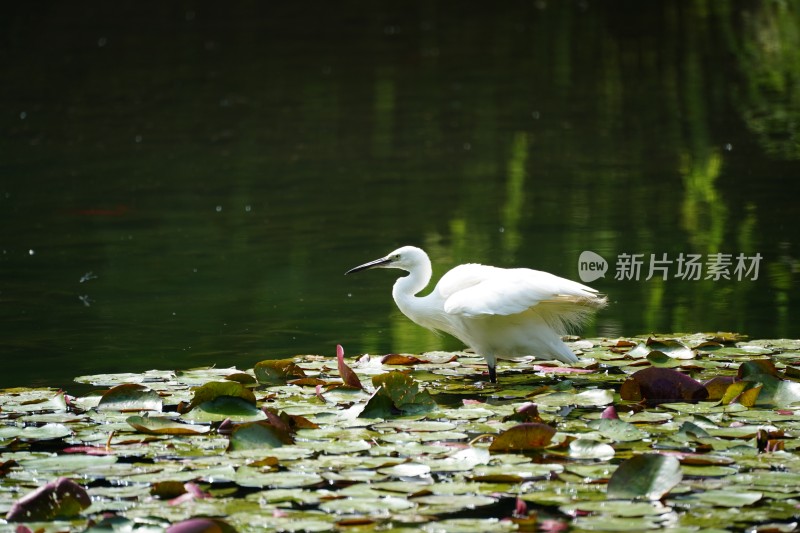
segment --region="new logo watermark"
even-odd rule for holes
[[[692,281],[705,280],[733,280],[740,281],[745,280],[754,281],[758,279],[760,263],[763,257],[758,253],[753,255],[724,253],[700,254],[688,254],[680,253],[676,256],[665,253],[659,254],[639,254],[621,253],[616,256],[614,280],[628,280],[639,281],[644,274],[644,282],[659,276],[662,280],[675,279]],[[581,281],[588,283],[604,277],[608,269],[608,263],[603,257],[592,251],[582,251],[578,261],[578,268]]]
[[[608,269],[608,263],[602,256],[592,251],[583,251],[579,258],[579,275],[581,280],[586,283],[592,282],[599,278],[604,277]]]

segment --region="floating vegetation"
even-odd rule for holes
[[[17,531],[339,531],[346,528],[362,531],[646,530],[650,529],[794,531],[800,518],[800,340],[749,341],[735,334],[696,334],[634,339],[590,339],[571,343],[584,356],[574,367],[532,360],[499,365],[500,384],[486,383],[480,358],[468,353],[397,354],[346,361],[340,346],[335,357],[305,356],[254,363],[254,369],[218,368],[84,376],[75,379],[98,390],[79,398],[48,388],[0,389],[0,517],[0,530]]]

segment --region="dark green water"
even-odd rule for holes
[[[206,365],[250,367],[259,360],[303,353],[333,354],[337,341],[351,354],[459,348],[457,341],[438,338],[405,320],[391,301],[392,272],[378,271],[345,278],[342,272],[406,243],[424,247],[433,258],[436,277],[462,261],[532,267],[579,280],[579,253],[590,249],[609,261],[607,276],[591,284],[609,294],[612,305],[586,333],[612,336],[661,331],[736,330],[758,337],[797,337],[800,138],[800,15],[794,2],[509,2],[480,8],[461,2],[327,2],[147,3],[45,3],[8,5],[0,23],[0,54],[5,75],[0,98],[0,385],[70,385],[73,375]],[[761,255],[758,276],[727,280],[675,278],[679,255]],[[614,279],[620,254],[644,254],[640,279]],[[667,280],[647,278],[650,254],[672,261]]]

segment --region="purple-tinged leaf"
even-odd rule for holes
[[[644,401],[649,405],[657,405],[661,403],[681,401],[688,402],[704,400],[710,395],[703,384],[680,372],[669,368],[662,368],[650,367],[638,371],[631,375],[622,385],[620,391],[620,396],[623,400],[632,401]]]
[[[360,390],[363,389],[363,385],[361,384],[360,380],[353,370],[344,362],[344,350],[341,345],[337,345],[336,350],[338,369],[341,379],[346,387]]]
[[[235,529],[223,520],[211,518],[192,518],[172,525],[166,529],[166,533],[236,533]]]
[[[62,477],[43,486],[29,493],[16,501],[6,515],[6,520],[13,522],[49,521],[58,518],[67,518],[79,515],[81,511],[89,507],[91,503],[91,499],[84,488],[69,478]]]

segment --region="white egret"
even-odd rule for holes
[[[555,359],[567,363],[576,363],[578,359],[562,340],[562,336],[586,321],[594,311],[605,306],[608,300],[592,288],[545,272],[522,268],[507,269],[477,264],[467,264],[456,266],[444,275],[430,294],[422,297],[415,296],[428,285],[432,275],[431,263],[427,254],[417,247],[404,246],[381,258],[350,269],[345,275],[372,268],[395,268],[407,271],[409,275],[398,278],[393,287],[392,295],[399,309],[415,323],[431,330],[445,332],[457,338],[486,359],[491,383],[496,381],[496,363],[498,358],[512,358],[532,355],[542,359]]]

